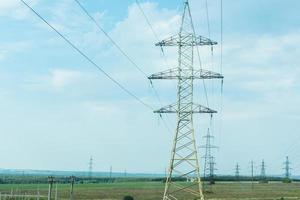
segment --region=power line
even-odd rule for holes
[[[87,16],[92,20],[99,30],[101,30],[103,33],[111,42],[131,63],[131,64],[135,66],[136,70],[137,68],[148,80],[148,77],[146,73],[140,68],[126,52],[118,45],[102,27],[88,11],[80,2],[79,0],[74,0]],[[151,25],[150,22],[146,16],[139,3],[138,1],[137,3],[138,5],[143,14],[146,19],[147,22],[156,38],[158,39],[158,37]],[[150,81],[154,94],[158,100],[160,104],[162,104],[160,98],[151,81]]]
[[[221,63],[221,67],[220,72],[222,75],[223,69],[223,0],[219,0],[221,1],[221,28],[220,26],[221,30],[221,46],[220,44],[221,50],[221,57],[220,59]]]
[[[151,31],[156,39],[156,40],[160,41],[160,39],[154,29],[149,19],[143,9],[139,1],[137,0],[136,1],[136,3],[138,7],[145,19],[147,23],[151,30]],[[151,86],[153,90],[154,94],[156,97],[161,106],[163,106],[162,103],[161,99],[151,80],[152,79],[149,79],[151,84]],[[162,118],[163,124],[168,131],[169,132],[172,134],[169,127],[166,122],[162,116],[161,114],[160,116],[161,120]],[[165,53],[164,54],[163,46],[160,46],[161,50],[164,60],[165,64],[167,64],[168,65]],[[170,120],[166,115],[167,120],[170,121]]]
[[[221,31],[220,38],[221,42],[220,47],[220,73],[223,74],[223,0],[219,0],[222,2],[220,2],[221,6],[220,11],[220,18],[221,23],[220,27]],[[223,99],[224,94],[223,96],[224,88],[224,79],[222,79],[221,84],[220,97],[220,116],[219,138],[220,139],[222,133],[223,125],[223,108],[224,104]]]
[[[138,0],[136,0],[137,5],[144,17],[152,32],[158,41],[160,41],[159,37],[158,36],[154,30],[154,29],[145,13],[143,9]]]
[[[205,0],[206,15],[207,25],[208,33],[208,37],[211,38],[211,33],[210,20],[209,13],[208,2],[209,1]],[[211,45],[211,67],[213,72],[214,70],[214,54],[213,49],[214,51],[213,45]],[[214,80],[212,80],[212,85],[211,89],[212,93],[212,101],[213,107],[215,103],[214,88]]]
[[[137,0],[136,1],[136,3],[138,7],[145,19],[152,32],[154,36],[157,40],[158,41],[160,41],[160,39],[154,29],[149,19],[145,13],[139,1]],[[166,57],[162,46],[161,47],[161,51],[163,55],[164,59],[165,62],[167,63]]]
[[[204,92],[205,94],[206,101],[207,107],[210,107],[209,104],[207,89],[206,84],[204,79],[202,79]],[[196,46],[197,53],[199,65],[201,70],[202,70],[202,65],[200,53],[199,48],[199,46]],[[193,20],[191,17],[191,24],[194,35],[196,35],[196,33]],[[190,9],[189,12],[191,13],[188,13],[192,16]]]
[[[30,6],[23,0],[19,0],[27,7],[39,18],[45,23],[53,30],[63,39],[76,51],[81,55],[95,67],[102,73],[110,80],[114,83],[121,89],[130,96],[134,98],[137,101],[146,107],[152,110],[154,109],[148,104],[143,101],[125,87],[111,76],[105,71],[97,64],[83,52],[74,44],[67,38],[55,28],[44,18]]]
[[[143,9],[139,1],[137,0],[136,1],[136,3],[138,7],[145,19],[153,34],[157,41],[160,41],[160,38],[159,38],[157,33],[155,31],[149,19]],[[163,47],[164,46],[160,46],[161,50],[164,60],[165,63],[168,64],[165,53]]]
[[[221,11],[220,9],[221,15],[221,28],[220,26],[221,32],[221,37],[220,52],[221,50],[220,55],[220,73],[223,74],[223,0],[219,0],[221,1]],[[221,85],[221,111],[223,111],[223,88],[224,80],[222,80]]]
[[[207,25],[209,37],[209,39],[211,35],[210,26],[209,12],[208,7],[208,1],[206,0],[206,4],[205,2],[206,6],[205,4],[206,8],[206,13]]]
[[[100,25],[95,19],[88,11],[79,1],[80,0],[74,0],[87,16],[92,20],[99,30],[101,30],[103,33],[111,42],[127,59],[131,64],[147,78],[147,74],[133,61],[134,60],[130,58],[128,54],[125,53],[125,52],[112,38]]]
[[[73,48],[85,58],[113,82],[124,91],[146,107],[152,110],[155,110],[150,105],[144,102],[131,92],[118,82],[112,77],[108,74],[99,66],[93,61],[77,47],[68,39],[64,36],[56,29],[50,24],[38,13],[24,1],[22,0],[20,1],[24,4],[33,12],[43,21],[60,36]],[[135,63],[119,46],[102,28],[97,22],[77,0],[75,0],[91,19],[95,22],[98,27],[111,41],[120,51],[133,65],[137,67],[137,69],[147,77],[146,73],[143,72]],[[159,96],[152,83],[151,81],[152,88],[160,104],[162,104]],[[160,116],[166,129],[171,133],[170,129],[162,116]]]
[[[88,11],[80,2],[79,0],[74,0],[83,11],[94,23],[99,30],[103,32],[103,33],[111,42],[127,59],[130,63],[148,79],[148,77],[146,73],[136,64],[130,56],[126,53],[125,52],[110,36],[95,19]],[[150,22],[143,11],[138,1],[137,2],[137,3],[144,16],[145,17],[147,22],[156,38],[158,39],[158,37],[150,23]],[[157,91],[156,90],[154,87],[152,82],[150,81],[152,89],[153,89],[154,93],[154,94],[161,105],[162,105],[162,103]],[[170,129],[165,121],[162,116],[160,116],[166,129],[170,132]]]
[[[202,80],[203,84],[203,87],[205,95],[207,107],[211,107],[209,105],[208,94],[206,84],[204,79]],[[198,45],[196,48],[197,52],[197,54],[199,62],[200,69],[202,70],[201,59]],[[195,31],[194,29],[194,33],[195,35]]]

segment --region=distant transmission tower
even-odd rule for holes
[[[89,167],[88,176],[91,180],[92,177],[93,169],[93,159],[91,156],[89,162]]]
[[[241,171],[240,166],[237,162],[235,169],[235,175],[236,181],[240,181],[240,169]]]
[[[212,149],[218,148],[216,146],[212,145],[212,141],[210,141],[214,138],[211,134],[209,129],[208,128],[207,135],[203,137],[206,139],[206,143],[204,146],[200,146],[201,148],[205,148],[204,163],[204,176],[205,180],[207,180],[210,185],[214,184],[215,182],[215,169],[216,171],[215,165],[216,165],[214,157],[212,154]],[[207,189],[209,188],[204,188]]]
[[[194,79],[223,79],[223,76],[220,74],[200,69],[195,70],[193,66],[194,64],[194,48],[197,46],[202,46],[206,45],[210,46],[218,44],[217,43],[207,38],[200,36],[196,36],[190,11],[189,2],[185,0],[184,9],[180,30],[178,34],[160,42],[155,46],[178,46],[178,67],[149,76],[149,80],[156,79],[170,79],[178,81],[177,92],[177,102],[168,106],[162,108],[154,112],[157,113],[175,113],[177,116],[177,126],[175,134],[169,168],[164,193],[163,200],[198,199],[204,199],[200,177],[200,171],[195,134],[193,123],[193,115],[196,113],[207,113],[211,114],[217,112],[211,109],[195,103],[193,98],[194,84]]]
[[[112,178],[112,171],[113,169],[111,165],[110,168],[109,175],[110,181]]]
[[[262,160],[261,168],[260,183],[267,183],[268,182],[267,180],[266,173],[266,169],[265,162],[266,161]]]
[[[252,159],[251,164],[251,187],[253,191],[254,188],[254,162]]]
[[[290,164],[291,164],[289,160],[289,158],[287,155],[286,159],[285,163],[284,161],[285,178],[283,182],[288,183],[292,182],[291,181],[290,176],[291,176],[290,169],[291,171]]]

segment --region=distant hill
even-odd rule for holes
[[[17,169],[0,169],[0,174],[5,175],[27,176],[69,176],[86,177],[88,176],[88,172],[80,171],[62,171],[42,170],[31,170],[25,169],[27,170]],[[161,177],[166,176],[161,174],[141,173],[131,173],[117,172],[113,172],[111,177],[124,177],[145,178],[150,178]],[[92,175],[94,177],[109,177],[111,173],[107,172],[93,172]]]

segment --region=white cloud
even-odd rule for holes
[[[46,74],[40,74],[42,73],[31,75],[32,76],[27,76],[26,80],[23,82],[21,87],[26,90],[33,91],[60,91],[68,87],[73,86],[85,80],[90,80],[91,76],[91,75],[85,73],[78,70],[74,70],[59,68],[55,68],[57,69],[52,69]]]
[[[225,64],[224,71],[227,75],[225,79],[229,80],[229,85],[250,92],[255,92],[259,95],[266,95],[275,91],[280,92],[294,91],[294,95],[298,94],[295,89],[300,85],[300,81],[298,77],[300,76],[300,71],[298,67],[300,64],[298,57],[300,50],[298,46],[300,39],[299,31],[295,33],[286,33],[275,36],[269,35],[246,38],[242,40],[228,41],[229,45],[225,46],[226,52],[225,50],[224,60]]]
[[[114,116],[116,115],[118,111],[123,110],[118,108],[121,107],[118,104],[109,102],[100,102],[90,101],[88,102],[84,102],[84,107],[93,112],[95,112],[101,114],[106,113],[106,115]]]
[[[64,35],[68,37],[71,41],[82,48],[87,48],[90,50],[94,50],[99,52],[103,46],[107,44],[107,41],[104,35],[102,35],[101,31],[97,29],[95,25],[73,0],[63,0],[59,1],[54,1],[53,3],[46,6],[43,11],[42,16],[47,16],[46,18],[49,23]],[[104,25],[104,22],[108,21],[106,18],[106,12],[104,11],[100,12],[90,13],[100,25]],[[60,38],[56,35],[48,40],[50,43],[56,45],[62,42]],[[49,27],[45,23],[41,22],[37,24],[39,27],[49,31]],[[86,3],[80,2],[84,5]]]
[[[300,35],[299,37],[300,30],[292,32],[287,32],[280,35],[259,35],[255,36],[245,37],[241,40],[236,38],[232,41],[226,41],[225,47],[224,47],[226,51],[224,51],[229,58],[228,61],[232,56],[245,63],[249,63],[250,66],[259,70],[262,66],[266,67],[269,66],[269,68],[275,69],[287,67],[282,65],[284,61],[287,65],[294,64],[289,61],[297,61],[297,57],[295,55],[300,52],[299,48],[297,48],[300,41]]]
[[[175,48],[165,48],[167,64],[164,60],[160,48],[155,46],[155,42],[159,42],[152,32],[143,15],[136,4],[134,4],[128,7],[128,14],[126,18],[118,22],[113,29],[109,33],[112,37],[138,65],[148,75],[176,66],[177,60],[177,52]],[[178,15],[177,11],[158,8],[158,4],[149,2],[141,4],[155,32],[158,36],[160,40],[165,39],[168,37],[177,33],[179,29],[180,15]],[[126,82],[138,81],[145,77],[139,72],[135,68],[131,63],[126,60],[120,52],[113,47],[109,52],[109,57],[118,57],[113,61],[119,61],[113,65],[118,66],[118,70],[112,74],[122,80],[126,80]],[[144,84],[147,84],[146,80]]]
[[[19,6],[20,2],[21,1],[15,0],[0,0],[0,9],[1,13],[9,9],[12,9]]]
[[[30,12],[26,6],[19,0],[0,0],[0,16],[7,16],[16,19],[21,20],[25,19],[29,17]],[[31,6],[35,6],[38,2],[38,0],[27,0],[26,3],[27,3]]]
[[[17,53],[23,53],[29,50],[32,48],[32,44],[31,42],[23,41],[14,41],[12,42],[0,43],[0,60],[4,60],[5,58],[9,56],[14,55]]]
[[[227,128],[225,132],[236,132],[243,133],[245,128],[239,124],[243,122],[249,124],[249,133],[252,128],[251,120],[265,121],[262,119],[274,120],[274,113],[290,111],[287,115],[297,117],[293,109],[300,98],[295,89],[299,84],[300,71],[294,68],[300,64],[296,55],[300,54],[298,46],[300,38],[297,34],[286,34],[276,36],[260,36],[247,38],[245,35],[238,37],[233,41],[225,41],[224,54],[225,94],[224,125],[231,122],[234,126]],[[81,11],[72,12],[73,8],[69,1],[65,1],[61,9],[48,9],[57,11],[54,16],[51,20],[56,27],[78,44],[82,48],[86,48],[90,56],[97,59],[109,73],[126,85],[130,83],[130,89],[134,92],[140,91],[139,96],[150,97],[150,91],[143,88],[148,86],[139,81],[143,78],[116,49],[111,47],[102,34],[91,24],[87,25],[87,17],[79,14],[75,15]],[[166,51],[170,61],[167,67],[160,57],[160,49],[154,46],[155,38],[137,6],[134,4],[129,7],[128,16],[119,22],[108,32],[133,59],[147,72],[152,73],[177,65],[177,54],[176,49]],[[135,112],[142,112],[144,108],[137,107],[135,100],[129,99],[133,106],[120,101],[128,98],[110,82],[104,78],[97,78],[107,90],[99,96],[92,92],[84,104],[84,110],[87,116],[93,116],[89,120],[95,120],[101,117],[111,123],[101,123],[101,131],[108,132],[113,128],[117,128],[115,115],[120,119],[128,129],[120,129],[120,134],[131,132],[133,137],[141,134],[138,130],[129,130],[135,122],[129,114],[141,120],[140,126],[142,127],[152,122],[155,115],[151,113],[145,119]],[[91,80],[89,75],[77,70],[58,68],[49,70],[46,74],[31,78],[27,86],[32,89],[61,91],[84,82],[78,93],[90,87],[96,89],[85,83],[96,83],[95,79]],[[180,15],[175,10],[160,10],[156,4],[150,3],[141,4],[161,40],[177,32]],[[18,45],[0,49],[0,58],[5,56],[7,50],[18,49]],[[98,102],[99,98],[105,96],[106,92],[111,94],[106,102]],[[162,94],[170,95],[177,92],[169,87]],[[153,129],[157,128],[157,124],[151,125],[147,131],[156,133]],[[103,23],[103,14],[96,13],[99,22]],[[98,122],[89,126],[92,130],[100,126]],[[53,48],[58,49],[57,43],[53,42]],[[73,57],[65,57],[71,63]],[[126,113],[124,117],[120,115],[120,111]],[[80,121],[77,126],[83,126]],[[76,94],[82,97],[82,93]],[[161,141],[155,141],[159,145]],[[231,145],[231,141],[225,144]],[[158,158],[162,161],[167,159]],[[258,124],[256,131],[260,128]],[[162,96],[162,101],[166,100]],[[276,129],[273,134],[277,134]],[[111,114],[109,118],[107,113]]]
[[[115,28],[111,33],[117,40],[122,46],[127,47],[126,49],[131,50],[130,45],[140,49],[145,46],[154,46],[154,42],[158,42],[152,32],[141,12],[136,4],[130,6],[128,12],[128,16],[122,21],[116,24]],[[168,10],[159,10],[157,4],[153,3],[145,3],[141,5],[148,18],[160,40],[177,33],[179,31],[179,27],[180,17],[176,11]]]
[[[6,56],[6,52],[4,50],[0,50],[0,61],[4,60],[5,56]]]
[[[51,74],[51,82],[54,88],[60,89],[77,82],[78,81],[82,78],[82,73],[78,71],[72,70],[59,69],[55,69],[50,72]]]

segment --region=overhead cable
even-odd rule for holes
[[[142,68],[137,65],[133,60],[112,38],[102,27],[97,21],[88,11],[79,1],[80,0],[74,0],[78,5],[84,12],[93,22],[97,27],[97,28],[103,32],[103,33],[111,42],[127,59],[131,64],[147,78],[147,74],[142,70]]]
[[[64,40],[76,51],[82,56],[95,67],[102,73],[110,80],[122,90],[126,93],[144,106],[152,110],[154,109],[148,104],[143,101],[134,94],[110,75],[105,71],[89,57],[74,44],[67,38],[54,27],[44,18],[29,5],[23,0],[19,0],[27,7],[39,18],[46,24],[54,31]]]

